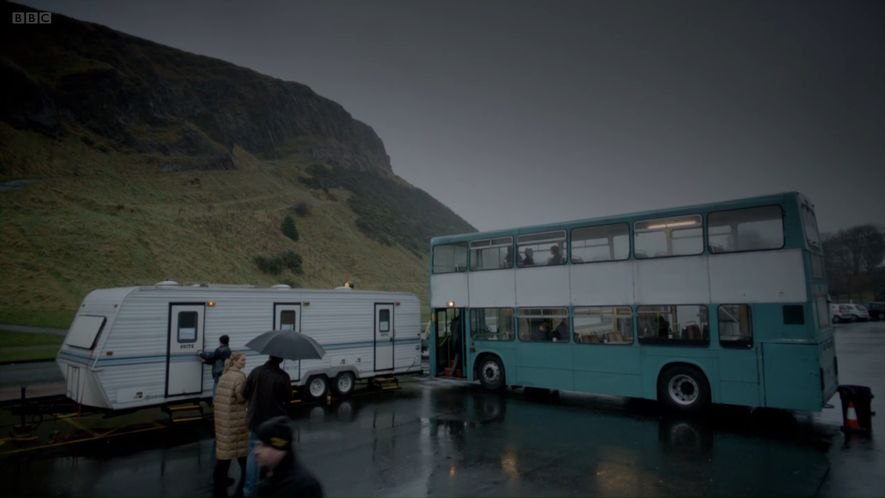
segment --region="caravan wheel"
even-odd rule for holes
[[[354,375],[350,372],[341,372],[336,377],[334,385],[334,389],[337,395],[344,397],[350,395],[353,390],[354,384]]]
[[[308,392],[311,398],[315,399],[319,399],[323,397],[326,393],[328,388],[328,382],[326,377],[322,375],[318,375],[311,378],[308,382]]]

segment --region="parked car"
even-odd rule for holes
[[[854,316],[856,321],[869,321],[870,315],[866,307],[860,304],[849,304],[852,309],[852,313]]]
[[[876,302],[871,302],[866,305],[871,319],[874,320],[885,320],[885,301],[878,301]]]
[[[852,305],[846,304],[831,304],[830,307],[831,318],[832,323],[851,322],[856,320],[855,311]]]

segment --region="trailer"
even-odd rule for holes
[[[57,356],[57,361],[65,379],[67,397],[82,405],[118,410],[137,408],[211,397],[213,386],[210,366],[203,364],[197,352],[216,348],[222,335],[229,335],[231,351],[244,351],[247,355],[246,374],[268,357],[246,349],[245,343],[267,330],[288,329],[314,337],[324,348],[327,354],[320,360],[284,361],[282,365],[292,380],[293,387],[304,386],[311,397],[322,398],[331,390],[340,395],[349,395],[356,380],[422,372],[420,344],[420,307],[418,298],[410,293],[353,290],[349,288],[327,289],[303,289],[280,285],[265,288],[237,285],[199,284],[184,287],[173,281],[164,281],[151,286],[100,289],[90,292],[82,302]]]

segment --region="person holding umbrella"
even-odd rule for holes
[[[324,354],[324,350],[314,339],[296,332],[284,330],[277,330],[261,334],[247,343],[246,347],[270,356],[267,362],[252,371],[247,378],[243,391],[243,396],[248,403],[249,452],[247,458],[244,492],[246,496],[254,496],[259,475],[254,450],[259,440],[258,429],[265,421],[275,417],[286,416],[288,404],[292,397],[291,378],[280,366],[284,358],[296,360],[305,359],[320,359]]]

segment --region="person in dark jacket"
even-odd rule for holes
[[[202,351],[198,353],[204,364],[212,365],[212,376],[214,381],[213,394],[214,399],[220,377],[224,372],[225,361],[231,356],[231,351],[229,345],[229,335],[223,335],[219,338],[220,344],[213,352],[209,353]]]
[[[255,457],[262,469],[262,479],[258,484],[256,490],[256,497],[287,497],[322,498],[324,494],[321,485],[314,475],[296,458],[293,445],[293,436],[289,419],[283,415],[266,421],[259,427],[257,433],[260,440],[254,451]]]
[[[258,441],[257,431],[261,424],[270,419],[279,416],[285,416],[287,412],[287,407],[292,395],[291,380],[289,376],[280,366],[282,359],[271,355],[266,363],[249,373],[243,391],[243,396],[248,402],[247,416],[250,433],[249,440],[249,452],[247,458],[247,468],[244,492],[246,496],[254,496],[255,486],[258,480],[258,469],[253,451]]]

